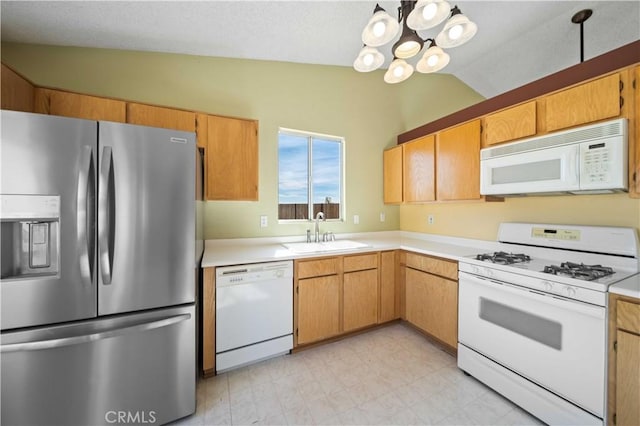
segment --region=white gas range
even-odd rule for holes
[[[487,384],[548,424],[603,424],[606,412],[607,312],[607,290],[610,285],[638,273],[638,237],[635,228],[624,228],[514,223],[502,223],[498,236],[503,251],[479,254],[459,262],[459,330],[458,367]]]

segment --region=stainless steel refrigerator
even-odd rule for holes
[[[193,133],[108,122],[100,122],[2,110],[1,115],[1,195],[1,275],[0,286],[1,312],[1,424],[91,425],[120,423],[162,424],[195,412],[196,348],[196,230],[196,147]]]

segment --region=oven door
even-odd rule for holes
[[[520,287],[461,272],[459,276],[459,342],[601,418],[604,416],[606,345],[606,308],[543,294]]]

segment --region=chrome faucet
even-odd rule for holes
[[[325,220],[325,216],[323,212],[318,212],[315,219],[315,243],[320,242],[320,237],[319,220]]]

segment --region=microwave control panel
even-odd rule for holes
[[[580,189],[595,189],[616,187],[617,188],[627,188],[627,170],[622,141],[603,140],[599,141],[587,142],[580,144]],[[625,167],[620,167],[621,163]]]

